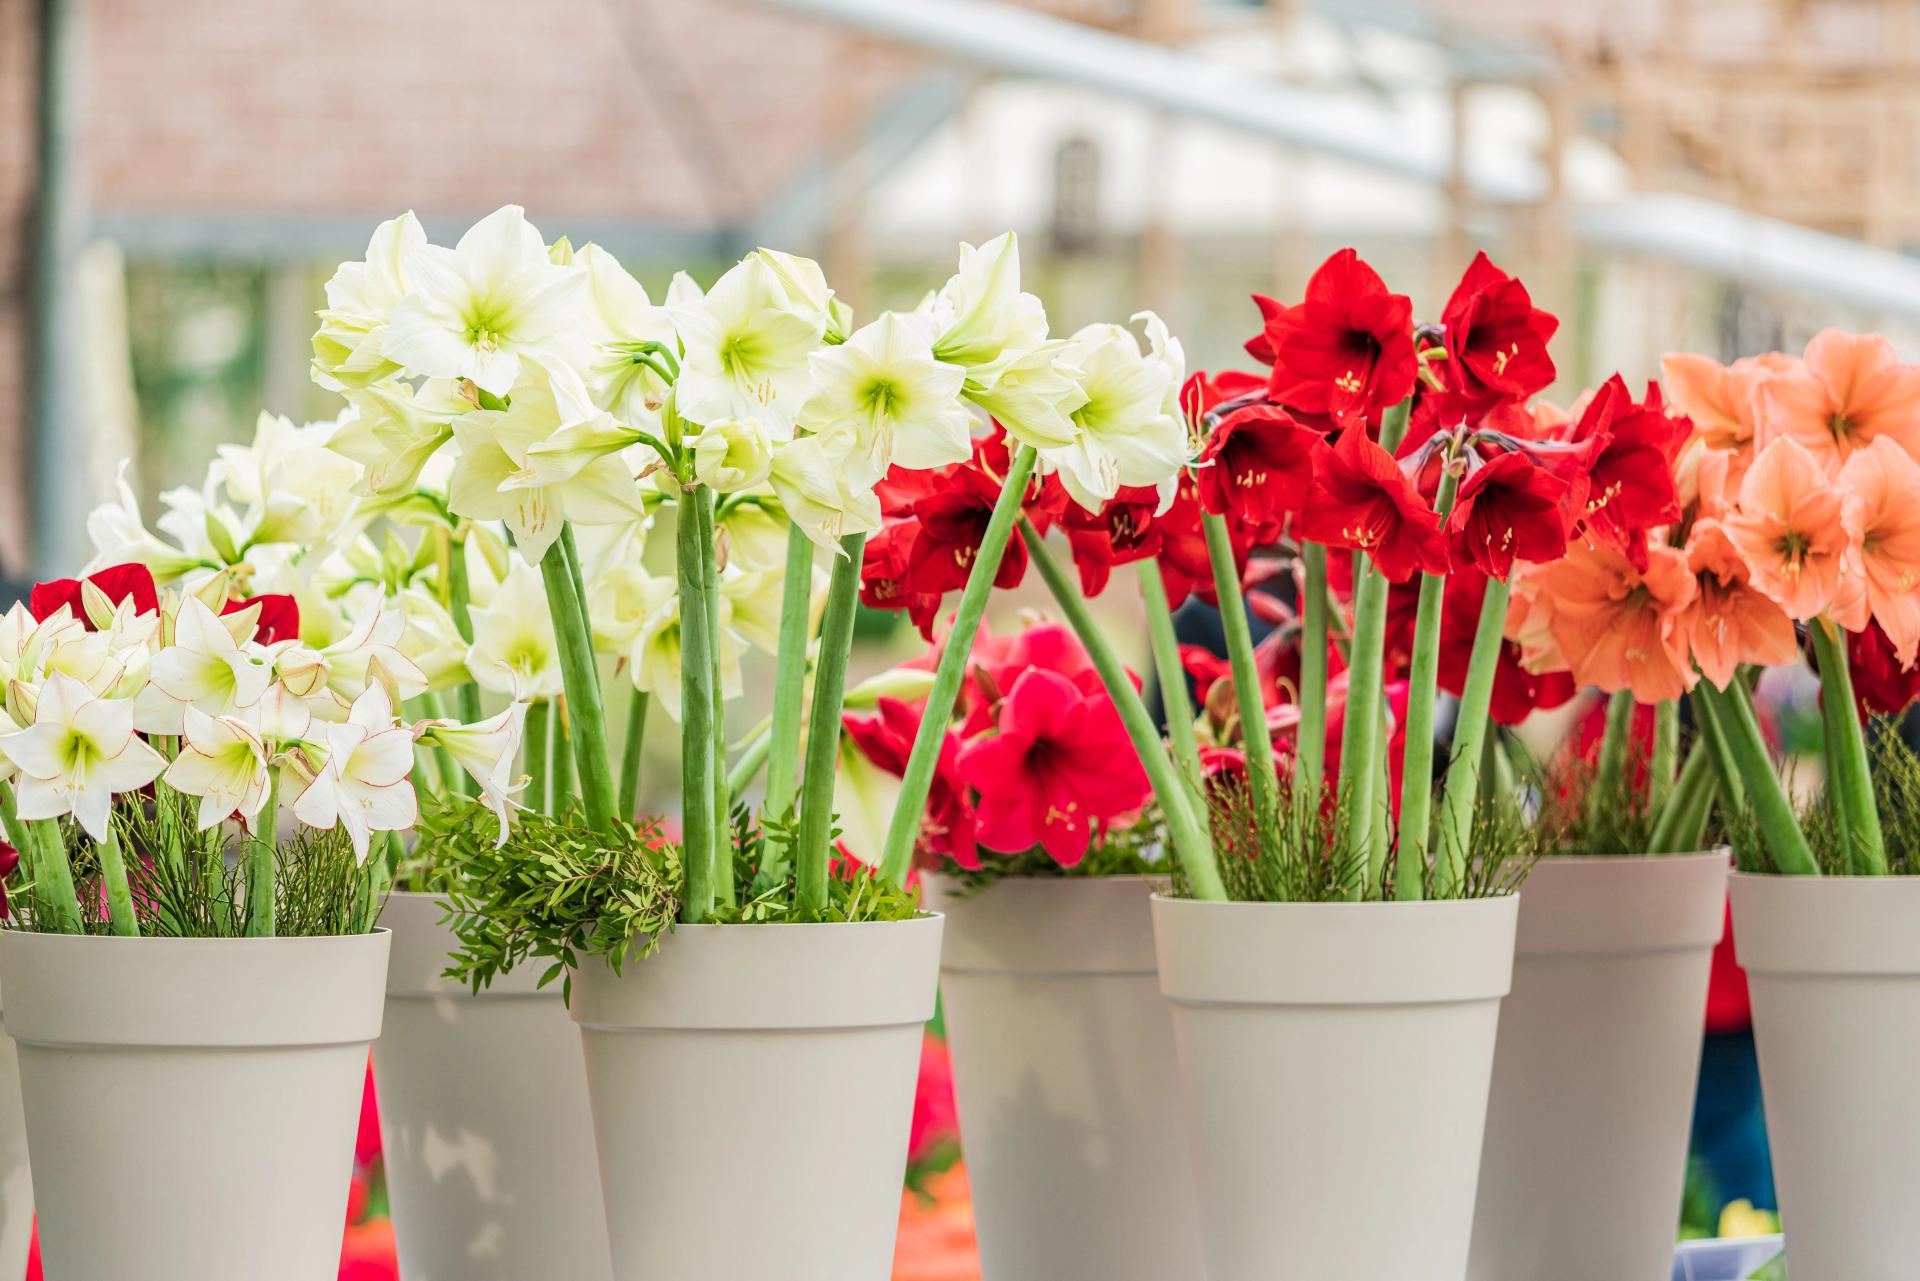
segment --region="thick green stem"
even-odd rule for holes
[[[1630,690],[1622,689],[1610,695],[1594,781],[1587,799],[1589,823],[1604,823],[1606,811],[1626,801],[1625,768],[1632,740],[1632,727],[1636,706],[1635,698]]]
[[[1506,581],[1488,578],[1457,714],[1449,762],[1444,781],[1435,851],[1437,897],[1451,898],[1465,880],[1485,737],[1487,733],[1491,695],[1502,647],[1510,587]]]
[[[768,747],[766,792],[763,812],[777,817],[787,815],[793,805],[798,783],[799,752],[806,687],[807,658],[810,642],[814,544],[797,525],[789,528],[775,669],[771,729]]]
[[[713,702],[711,745],[713,754],[714,878],[716,903],[730,907],[736,904],[731,813],[732,807],[725,751],[727,739],[724,692],[721,669],[724,652],[721,633],[717,556],[716,551],[701,558],[709,642],[708,657],[713,669],[710,682]],[[703,545],[709,549],[716,549],[714,497],[705,490],[696,505],[701,520]]]
[[[572,726],[575,722],[570,704],[565,699],[555,700],[550,728],[550,771],[547,784],[550,812],[557,816],[564,813],[574,793],[573,763],[574,759]]]
[[[121,936],[138,936],[140,931],[130,886],[124,854],[110,816],[105,839],[97,844],[97,848],[112,933]]]
[[[525,795],[526,804],[537,813],[550,814],[552,810],[549,791],[551,726],[553,713],[551,701],[543,699],[530,703],[526,718],[523,737],[525,768],[529,780]]]
[[[1825,729],[1830,807],[1843,838],[1849,869],[1856,875],[1886,875],[1887,865],[1884,836],[1873,790],[1866,739],[1858,716],[1843,632],[1825,618],[1815,618],[1809,626],[1819,667],[1823,724]]]
[[[1699,849],[1716,786],[1712,750],[1704,734],[1695,739],[1663,805],[1658,809],[1656,821],[1649,840],[1649,853],[1661,854],[1690,852]]]
[[[1747,798],[1780,871],[1792,875],[1819,875],[1820,869],[1803,832],[1791,798],[1775,768],[1745,686],[1736,677],[1723,692],[1704,680],[1696,687],[1712,710],[1712,717],[1733,758]]]
[[[1188,781],[1196,807],[1201,802],[1204,775],[1194,725],[1194,713],[1188,697],[1186,675],[1179,654],[1172,612],[1157,559],[1149,556],[1136,563],[1148,620],[1150,646],[1169,737],[1178,765]]]
[[[1664,809],[1677,781],[1677,772],[1680,767],[1679,746],[1679,708],[1676,700],[1663,700],[1655,704],[1652,748],[1649,759],[1649,781],[1648,802],[1649,812],[1657,815]]]
[[[1276,768],[1243,593],[1230,535],[1222,516],[1206,512],[1203,523],[1240,721],[1245,761],[1262,855],[1272,854],[1267,845],[1277,827],[1279,792]]]
[[[634,687],[631,691],[621,767],[619,811],[623,820],[630,822],[636,819],[644,750],[644,734],[651,697],[647,691]]]
[[[1721,729],[1714,706],[1707,697],[1707,688],[1703,680],[1690,695],[1700,740],[1705,743],[1714,775],[1718,799],[1725,815],[1730,819],[1744,811],[1746,806],[1745,792],[1739,769],[1726,735]]]
[[[253,824],[246,859],[246,901],[248,913],[247,933],[248,937],[272,937],[276,934],[274,885],[277,848],[277,822],[279,806],[279,780],[277,771],[270,771],[266,799]]]
[[[59,837],[57,822],[50,820],[31,821],[18,819],[15,795],[10,785],[0,782],[0,817],[4,817],[7,837],[31,869],[34,897],[51,912],[57,933],[84,934],[83,919],[68,855]]]
[[[1295,754],[1295,791],[1310,801],[1317,801],[1324,783],[1326,720],[1329,595],[1326,547],[1305,542],[1300,549],[1303,570],[1300,659],[1299,719],[1296,731]]]
[[[574,724],[572,738],[584,808],[589,826],[596,831],[610,831],[617,805],[594,651],[577,585],[577,556],[570,527],[563,525],[562,534],[542,559],[541,569],[557,641],[565,691]]]
[[[677,515],[677,578],[680,598],[683,879],[681,921],[692,925],[706,920],[714,906],[713,876],[717,836],[712,775],[717,757],[713,749],[714,667],[708,654],[718,638],[710,636],[702,559],[713,554],[694,506],[684,490]]]
[[[1399,825],[1399,850],[1394,887],[1396,899],[1416,899],[1422,896],[1430,846],[1433,793],[1433,711],[1438,695],[1438,665],[1444,602],[1445,574],[1421,574],[1410,666]],[[1453,509],[1461,477],[1451,459],[1446,459],[1436,495],[1436,511],[1443,524]]]
[[[814,676],[801,795],[800,819],[795,852],[796,905],[804,919],[827,908],[828,879],[835,782],[846,671],[857,604],[866,534],[860,532],[841,539],[843,555],[833,565]]]
[[[449,558],[449,611],[461,640],[471,644],[473,637],[473,627],[471,618],[470,587],[464,539],[451,542]],[[484,719],[479,685],[470,680],[461,685],[457,692],[459,713],[463,721],[470,724]]]
[[[1194,898],[1223,901],[1227,897],[1206,829],[1132,679],[1096,625],[1076,585],[1047,550],[1042,537],[1024,517],[1018,523],[1031,560],[1093,662],[1107,692],[1114,703],[1161,806],[1171,844],[1186,873]]]
[[[1371,883],[1370,853],[1377,777],[1374,765],[1382,719],[1385,612],[1389,582],[1362,555],[1355,587],[1354,626],[1342,738],[1336,821],[1336,855],[1343,870],[1351,866],[1362,873],[1348,888],[1348,898],[1358,901],[1379,887]]]
[[[888,824],[881,873],[896,884],[904,883],[923,821],[925,806],[978,628],[1037,460],[1037,451],[1024,444],[1016,451],[977,552],[945,643],[904,773],[895,810]]]

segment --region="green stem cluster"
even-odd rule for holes
[[[1452,745],[1452,752],[1442,787],[1438,828],[1435,835],[1435,876],[1437,895],[1450,898],[1465,881],[1483,750],[1489,724],[1492,689],[1502,647],[1510,588],[1508,581],[1489,577],[1461,692]]]
[[[831,849],[834,790],[846,672],[859,591],[866,533],[857,533],[841,538],[841,555],[833,567],[821,632],[820,658],[815,673],[802,784],[799,826],[795,854],[796,904],[803,917],[824,911],[828,903],[828,877]]]
[[[1431,823],[1433,750],[1433,709],[1437,698],[1440,631],[1443,619],[1445,574],[1423,574],[1420,583],[1410,668],[1399,827],[1399,854],[1393,888],[1396,900],[1417,900],[1424,896]],[[1443,523],[1454,506],[1461,477],[1452,459],[1445,459],[1436,498],[1436,510]]]
[[[1872,785],[1865,736],[1857,714],[1844,633],[1826,618],[1815,618],[1810,625],[1822,685],[1821,700],[1827,762],[1829,808],[1842,840],[1849,870],[1856,875],[1886,875],[1887,868],[1885,842]]]
[[[1774,766],[1746,687],[1736,676],[1723,691],[1703,679],[1697,687],[1716,732],[1723,739],[1734,770],[1780,871],[1792,875],[1818,875],[1820,868],[1800,825],[1792,800]]]
[[[1277,830],[1279,787],[1273,750],[1266,720],[1265,699],[1258,674],[1242,587],[1230,536],[1223,517],[1207,512],[1202,519],[1233,681],[1250,790],[1261,847],[1265,848]]]
[[[610,832],[617,810],[598,673],[585,606],[578,551],[570,525],[563,525],[561,534],[539,563],[556,637],[566,697],[573,724],[572,742],[586,818],[593,831]]]

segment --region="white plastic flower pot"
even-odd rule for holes
[[[1502,1005],[1468,1275],[1474,1281],[1608,1281],[1661,1277],[1670,1270],[1681,1201],[1712,951],[1723,932],[1729,855],[1720,850],[1673,857],[1552,857],[1535,864],[1521,894],[1512,989]]]
[[[522,1281],[546,1274],[572,1281],[609,1281],[611,1271],[579,1033],[568,1016],[559,981],[538,988],[544,961],[503,975],[478,994],[442,977],[458,941],[443,923],[445,903],[431,894],[394,893],[380,918],[393,934],[384,1030],[374,1052],[385,1162],[401,1271],[408,1281]]]
[[[1731,879],[1735,948],[1748,977],[1768,1132],[1785,1237],[1787,1268],[1794,1281],[1911,1281],[1920,1265],[1920,1217],[1913,1210],[1920,1177],[1920,1098],[1914,1088],[1914,1060],[1920,1049],[1920,877],[1796,877],[1736,874]]]
[[[705,1281],[885,1281],[889,1279],[924,1025],[934,1011],[943,918],[931,916],[897,923],[680,926],[652,957],[629,959],[618,976],[602,961],[575,975],[571,1013],[581,1030],[615,1276],[620,1281],[696,1278]]]
[[[1143,877],[1007,878],[968,896],[948,877],[929,877],[929,903],[948,917],[940,982],[967,1170],[985,1281],[1167,1281],[1194,1276],[1201,1249],[1169,1010],[1158,988],[1150,904],[1155,882]]]
[[[0,1277],[9,1278],[24,1274],[32,1236],[34,1204],[28,1159],[24,1119],[20,1099],[18,1055],[12,1038],[0,1034]]]
[[[1155,896],[1152,902],[1161,989],[1171,1002],[1191,1135],[1209,1281],[1460,1281],[1465,1272],[1500,1003],[1511,977],[1518,900],[1512,895],[1476,900],[1362,904],[1216,903]]]
[[[332,1281],[337,1275],[368,1048],[380,1031],[390,935],[384,930],[369,935],[279,939],[175,939],[84,937],[8,931],[0,935],[0,977],[7,1030],[17,1043],[46,1281],[262,1281]]]

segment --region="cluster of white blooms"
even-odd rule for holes
[[[577,564],[595,647],[676,717],[680,711],[679,597],[671,554],[649,554],[649,533],[692,485],[713,493],[722,689],[737,688],[739,656],[749,647],[775,648],[789,523],[831,552],[882,523],[875,487],[892,465],[925,469],[968,460],[975,434],[994,418],[1084,505],[1096,508],[1123,485],[1172,486],[1189,448],[1177,406],[1182,356],[1156,317],[1145,317],[1149,351],[1123,326],[1096,325],[1052,339],[1040,300],[1023,290],[1013,236],[962,248],[957,274],[911,312],[888,312],[858,329],[813,261],[763,249],[748,255],[704,291],[682,273],[659,303],[601,246],[547,242],[513,205],[475,224],[451,248],[430,243],[412,213],[380,225],[363,261],[343,264],[329,282],[314,343],[313,378],[347,401],[337,420],[300,426],[264,415],[251,445],[223,448],[201,488],[169,491],[156,530],[146,529],[130,491],[89,518],[98,567],[136,561],[192,591],[218,578],[232,594],[287,593],[300,602],[302,640],[322,653],[374,614],[434,694],[468,683],[534,700],[561,694],[559,651],[538,567],[567,525],[580,528]],[[470,641],[456,628],[452,568],[473,611]]]
[[[198,798],[202,829],[236,818],[257,830],[272,831],[284,802],[301,824],[318,829],[343,828],[364,862],[373,832],[405,830],[414,823],[417,802],[412,780],[416,741],[442,746],[472,773],[505,826],[512,803],[510,775],[525,707],[517,704],[486,723],[462,726],[438,720],[401,724],[394,709],[427,687],[425,673],[398,648],[398,619],[374,608],[341,640],[319,649],[261,624],[267,602],[230,603],[217,576],[199,593],[130,591],[117,601],[91,579],[78,583],[78,606],[65,601],[39,619],[22,603],[0,618],[0,781],[13,783],[19,820],[72,816],[95,841],[107,839],[113,797],[163,779],[174,790]]]

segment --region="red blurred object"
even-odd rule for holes
[[[910,1190],[903,1192],[892,1281],[981,1281],[970,1190],[963,1165],[957,1164],[928,1180],[925,1197]]]
[[[1713,951],[1706,1011],[1706,1030],[1710,1033],[1736,1032],[1746,1029],[1752,1022],[1748,985],[1744,970],[1737,962],[1734,946],[1733,925],[1729,904],[1723,937]]]
[[[909,1164],[923,1160],[942,1144],[958,1138],[957,1112],[954,1098],[951,1061],[945,1040],[929,1033],[924,1038],[909,1143]]]
[[[380,1218],[346,1228],[338,1281],[400,1281],[396,1244],[390,1219]]]
[[[356,1164],[364,1167],[381,1155],[382,1147],[379,1118],[371,1060],[369,1060],[363,1092],[362,1106],[356,1138],[355,1150]]]
[[[28,1255],[24,1281],[44,1281],[36,1219]]]

